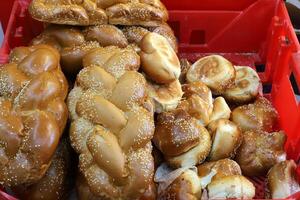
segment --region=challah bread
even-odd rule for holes
[[[168,25],[164,24],[160,26],[152,28],[132,27],[128,27],[121,29],[112,25],[102,25],[92,26],[84,28],[60,25],[52,25],[47,26],[45,30],[38,36],[32,40],[31,44],[47,44],[55,48],[60,51],[62,68],[65,73],[69,75],[76,75],[82,67],[82,57],[90,50],[99,47],[115,46],[121,48],[126,48],[129,44],[138,45],[142,39],[142,37],[150,31],[157,32],[166,38],[175,49],[177,49],[177,45],[175,37],[171,29]],[[140,29],[144,30],[145,33],[141,34]]]
[[[230,121],[226,119],[219,119],[214,121],[213,121],[209,124],[207,128],[210,134],[211,134],[212,142],[212,146],[211,151],[209,155],[209,160],[214,161],[226,158],[233,158],[235,155],[238,148],[241,144],[242,140],[242,134],[240,130],[237,125]]]
[[[198,123],[196,119],[191,116],[185,111],[181,109],[176,109],[176,110],[159,114],[156,125],[153,141],[157,148],[163,153],[165,158],[169,165],[174,167],[174,168],[190,166],[193,166],[202,162],[208,156],[210,149],[211,145],[211,141],[210,136],[206,129]]]
[[[270,194],[270,198],[274,199],[287,198],[295,193],[299,192],[300,190],[300,186],[297,180],[296,173],[297,166],[295,162],[292,160],[287,160],[276,164],[272,167],[268,173],[268,181],[267,181]]]
[[[239,163],[240,166],[244,175],[249,176],[256,176],[265,175],[271,167],[275,164],[285,160],[286,158],[286,154],[284,150],[284,144],[286,140],[286,135],[282,131],[278,132],[269,133],[256,130],[258,131],[248,131],[243,133],[243,140],[242,144],[238,150],[235,160]]]
[[[233,110],[231,118],[233,122],[237,124],[241,129],[243,131],[253,130],[254,131],[260,130],[268,132],[273,132],[276,127],[277,122],[278,118],[276,109],[275,109],[269,101],[263,97],[259,97],[253,104],[244,105],[236,108]]]
[[[52,162],[49,168],[44,176],[36,183],[30,186],[20,185],[14,188],[13,187],[13,191],[20,197],[25,200],[38,200],[42,199],[49,200],[54,200],[66,199],[70,193],[71,188],[72,184],[72,180],[71,175],[73,170],[71,166],[72,165],[70,156],[71,152],[71,148],[68,143],[66,139],[63,139],[60,143],[53,157]]]
[[[114,63],[106,62],[105,57],[101,57],[99,52],[93,50],[91,54],[95,53],[95,59],[91,59],[90,55],[86,55],[83,59],[83,62],[86,67],[78,74],[75,87],[69,94],[68,104],[72,121],[70,131],[71,144],[79,155],[79,166],[80,170],[87,182],[90,190],[95,196],[110,199],[137,199],[144,193],[150,184],[153,176],[154,170],[153,158],[151,154],[152,149],[151,140],[154,130],[153,114],[144,108],[143,106],[147,98],[146,81],[142,75],[137,72],[123,70],[124,66],[124,60],[119,62]],[[121,68],[117,73],[114,71]],[[107,52],[106,56],[110,56]]]
[[[179,78],[181,72],[179,60],[175,52],[170,45],[167,40],[162,36],[156,33],[147,33],[143,38],[140,45],[141,50],[140,54],[141,60],[141,66],[143,70],[150,79],[159,84],[167,84],[172,82]]]
[[[204,57],[200,59],[191,66],[188,71],[186,75],[186,78],[189,83],[197,81],[201,81],[205,84],[212,90],[213,94],[218,95],[224,93],[225,90],[233,84],[236,76],[236,72],[234,66],[227,60],[221,56],[217,55],[212,55],[210,56]]]
[[[139,1],[131,0],[112,0],[114,1],[106,0],[95,1],[89,0],[77,0],[73,1],[59,0],[33,0],[29,7],[29,11],[32,17],[38,20],[45,22],[56,24],[81,25],[81,26],[107,24],[109,22],[110,24],[129,25],[156,26],[168,20],[168,14],[166,9],[162,3],[158,0],[137,0]]]
[[[59,66],[59,53],[54,49],[45,45],[38,45],[36,46],[15,48],[11,53],[9,59],[9,63],[4,65],[0,69],[0,125],[1,129],[0,134],[0,181],[3,186],[14,186],[22,184],[31,184],[36,182],[42,178],[48,169],[66,123],[68,114],[64,100],[67,94],[68,86],[65,78]]]
[[[147,81],[149,97],[151,97],[153,103],[155,108],[155,112],[157,113],[161,113],[165,111],[170,111],[176,109],[182,97],[183,93],[182,88],[180,82],[176,80],[168,84],[161,85],[157,84],[152,81],[149,80]]]
[[[236,103],[246,103],[254,99],[258,96],[259,93],[260,81],[259,77],[255,70],[249,67],[245,66],[235,66],[236,74],[235,80],[234,83],[231,87],[227,88],[223,95],[228,101]]]

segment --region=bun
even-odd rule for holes
[[[209,134],[206,129],[199,124],[195,118],[191,117],[188,113],[180,109],[172,111],[163,113],[158,116],[157,121],[155,132],[153,140],[156,146],[164,155],[169,165],[178,168],[178,167],[193,166],[196,164],[201,163],[207,156],[210,150],[211,141]]]
[[[158,0],[152,1],[153,0],[150,1],[140,0],[139,3],[133,3],[117,4],[110,7],[106,9],[106,12],[108,16],[109,20],[109,24],[122,25],[139,25],[148,27],[149,26],[157,26],[164,22],[168,21],[168,13],[166,9],[163,4],[159,1]]]
[[[213,55],[205,57],[204,57],[200,59],[191,66],[187,73],[186,78],[189,83],[197,81],[200,81],[207,85],[212,91],[214,95],[215,94],[218,95],[224,93],[224,91],[234,83],[234,81],[236,74],[235,69],[231,63],[227,60],[221,56],[217,55]]]
[[[72,184],[71,171],[73,170],[71,167],[72,163],[70,158],[71,148],[65,139],[59,144],[59,145],[53,157],[52,162],[49,168],[44,176],[36,183],[30,186],[20,185],[12,190],[20,197],[25,200],[38,200],[42,199],[49,200],[55,200],[66,199],[70,193],[70,191]]]
[[[239,66],[235,66],[236,73],[235,84],[226,90],[224,94],[223,94],[226,99],[226,100],[237,103],[246,103],[256,98],[257,97],[259,93],[260,81],[259,77],[255,70],[249,67]]]
[[[244,105],[236,108],[233,110],[231,118],[233,122],[234,122],[240,127],[242,131],[246,131],[251,130],[255,131],[260,130],[268,132],[273,132],[277,123],[277,112],[270,102],[268,100],[263,97],[259,97],[253,104]]]
[[[153,114],[142,107],[147,99],[146,86],[146,81],[142,75],[134,71],[125,71],[118,79],[104,70],[109,70],[105,64],[105,69],[92,65],[84,69],[79,74],[77,78],[76,85],[69,95],[68,104],[72,120],[70,131],[71,144],[79,155],[79,165],[80,171],[87,181],[89,188],[94,195],[101,198],[114,199],[120,198],[125,199],[133,199],[138,198],[143,194],[150,184],[153,176],[154,170],[151,141],[154,131]],[[95,60],[88,59],[83,62],[94,62]]]
[[[9,63],[4,65],[0,69],[0,128],[1,126],[0,137],[1,142],[0,151],[0,182],[5,186],[14,186],[22,184],[31,184],[36,182],[42,178],[49,167],[67,120],[67,108],[64,102],[68,89],[68,85],[64,76],[59,67],[59,53],[54,49],[45,45],[25,47],[15,48],[10,54]]]
[[[287,198],[292,195],[300,191],[300,186],[297,180],[296,173],[297,166],[295,162],[292,160],[288,160],[276,164],[271,168],[268,174],[268,186],[270,193],[270,198],[275,199]]]
[[[199,176],[202,187],[203,188],[204,188],[210,183],[219,179],[221,179],[227,176],[236,175],[242,175],[240,167],[235,161],[228,159],[222,159],[217,161],[206,162],[198,166],[197,165],[198,172],[198,176]]]
[[[141,50],[140,54],[142,67],[143,71],[154,81],[159,84],[167,84],[172,82],[179,78],[181,72],[179,59],[174,51],[166,39],[162,36],[156,33],[147,33],[142,40],[140,46]]]
[[[199,179],[196,172],[195,172],[191,170],[186,170],[167,187],[165,191],[163,191],[159,194],[157,199],[159,200],[180,199],[192,200],[196,200],[201,198],[202,190]]]
[[[176,109],[181,99],[183,94],[180,82],[177,80],[174,81],[168,84],[160,85],[154,83],[150,81],[148,81],[148,94],[151,99],[152,99],[155,109],[155,113],[160,113],[170,111]]]
[[[224,198],[233,198],[248,199],[252,199],[255,195],[255,188],[253,184],[246,178],[244,176],[238,175],[233,175],[231,176],[227,176],[223,178],[213,181],[207,186],[208,194],[209,199]]]
[[[233,158],[235,155],[238,148],[241,144],[242,140],[242,134],[240,130],[237,125],[236,125],[232,122],[226,119],[220,119],[210,123],[208,126],[208,131],[209,131],[212,138],[212,146],[211,151],[209,156],[209,160],[214,161],[226,158]]]
[[[169,41],[171,45],[177,48],[176,40],[172,41],[175,37],[169,26],[165,24],[154,28],[148,28],[136,27],[134,26],[121,29],[112,25],[100,25],[83,28],[60,25],[53,25],[53,24],[46,27],[46,29],[38,36],[32,40],[31,44],[47,44],[59,50],[61,55],[61,64],[64,72],[69,75],[76,75],[82,67],[82,59],[89,50],[100,47],[115,46],[120,48],[124,48],[132,44],[131,46],[138,46],[144,35],[145,35],[151,31],[157,32],[163,36]]]
[[[229,119],[231,114],[231,111],[228,105],[223,97],[218,97],[214,100],[213,104],[213,108],[212,112],[210,116],[210,122],[215,121],[213,120],[224,119]]]
[[[180,59],[181,70],[181,74],[179,78],[181,84],[182,82],[182,84],[186,83],[186,75],[188,71],[191,66],[191,63],[186,59]]]
[[[185,85],[183,85],[184,96],[185,100],[181,101],[180,105],[177,107],[187,111],[192,117],[196,118],[201,125],[206,126],[209,122],[210,118],[209,120],[211,114],[213,110],[212,98],[212,94],[210,90],[206,85],[201,82],[196,82]]]
[[[108,24],[129,25],[156,26],[168,20],[168,14],[166,9],[160,1],[145,0],[141,0],[133,2],[124,0],[111,1],[103,0],[95,2],[93,1],[72,1],[54,0],[50,1],[44,0],[33,0],[29,7],[29,12],[34,19],[49,23],[58,24],[78,25],[82,26],[93,25]]]
[[[236,160],[239,164],[241,168],[244,175],[249,176],[256,176],[265,175],[268,171],[273,165],[286,159],[286,154],[284,150],[284,144],[286,140],[286,136],[282,131],[278,132],[268,133],[260,131],[248,131],[243,133],[243,140],[242,144],[239,149],[236,156]]]

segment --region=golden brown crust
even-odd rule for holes
[[[244,105],[237,108],[233,110],[231,118],[233,122],[235,122],[241,129],[243,131],[254,130],[252,131],[260,130],[270,132],[274,131],[275,128],[277,123],[278,117],[277,111],[275,109],[269,101],[263,97],[259,97],[253,104]]]
[[[233,158],[235,155],[238,148],[241,144],[242,140],[242,133],[236,124],[226,119],[219,119],[214,121],[213,121],[209,124],[207,128],[211,135],[212,139],[212,148],[209,156],[209,160],[214,161],[226,158]]]
[[[1,109],[0,118],[1,129],[0,133],[0,147],[1,151],[0,162],[0,182],[6,186],[13,186],[21,184],[28,184],[33,183],[40,179],[45,173],[50,165],[53,154],[54,154],[67,120],[67,108],[64,101],[67,94],[68,86],[66,80],[59,67],[59,53],[54,49],[45,45],[39,45],[28,47],[20,47],[13,50],[10,55],[10,63],[2,66],[0,70],[0,105]]]
[[[296,163],[292,160],[288,160],[276,164],[272,167],[268,173],[268,187],[270,192],[270,196],[269,198],[275,199],[286,198],[300,191],[300,186],[297,180],[297,178],[296,171],[297,167]]]
[[[90,0],[76,0],[72,1],[60,0],[33,0],[29,7],[29,11],[33,18],[45,22],[56,24],[81,25],[81,26],[106,24],[109,22],[110,24],[129,25],[156,26],[168,20],[168,14],[166,9],[162,3],[158,0],[141,0],[137,1],[129,0],[100,0],[96,1]]]
[[[273,165],[286,159],[286,154],[284,150],[284,144],[286,140],[286,136],[283,131],[277,132],[269,133],[261,131],[248,131],[243,133],[243,141],[240,147],[237,152],[236,159],[240,166],[244,175],[250,176],[254,176],[265,175],[268,171]]]
[[[110,63],[102,66],[101,62],[108,62],[105,60],[109,55],[108,51],[106,56],[102,57],[99,53],[91,52],[98,56],[93,60],[89,54],[82,60],[86,66],[78,75],[75,88],[71,92],[68,99],[68,104],[72,120],[70,131],[70,136],[72,145],[79,155],[79,165],[80,171],[84,176],[91,191],[96,197],[111,199],[135,199],[140,197],[148,187],[152,179],[154,168],[153,158],[151,154],[152,149],[151,140],[154,130],[153,113],[146,110],[143,106],[147,99],[146,86],[146,81],[142,75],[137,72],[122,70],[114,76],[115,70],[108,67],[120,67]],[[120,64],[124,64],[124,60]]]
[[[234,66],[227,60],[221,56],[217,55],[212,55],[210,56],[204,57],[200,59],[192,65],[188,71],[186,76],[187,80],[189,83],[197,81],[201,81],[204,83],[211,89],[214,94],[218,95],[224,93],[224,91],[234,83],[234,81],[236,74]]]
[[[181,72],[179,60],[175,52],[170,45],[167,40],[162,36],[156,33],[147,33],[143,38],[140,46],[141,50],[140,54],[142,67],[143,71],[147,74],[149,78],[159,84],[167,84],[172,82],[179,78]]]
[[[32,40],[31,44],[47,44],[59,50],[61,55],[61,64],[64,72],[69,75],[76,75],[82,67],[82,58],[89,50],[100,47],[115,46],[120,48],[124,48],[130,45],[137,48],[144,35],[152,31],[156,31],[168,40],[172,46],[177,46],[177,42],[173,40],[175,37],[169,26],[165,24],[151,29],[145,29],[141,27],[137,27],[133,26],[120,29],[112,25],[100,25],[83,28],[61,25],[50,25],[38,36]]]
[[[58,200],[62,199],[66,199],[70,193],[72,179],[70,175],[71,175],[73,169],[71,167],[72,163],[70,158],[71,148],[65,139],[60,143],[53,157],[52,162],[44,177],[34,184],[26,187],[25,185],[20,185],[12,190],[20,197],[25,200],[52,200],[56,199]]]

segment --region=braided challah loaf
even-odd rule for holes
[[[61,63],[64,73],[71,75],[76,75],[82,67],[82,57],[90,50],[100,46],[104,47],[109,46],[114,46],[124,48],[130,45],[134,46],[138,50],[138,45],[144,36],[151,31],[160,34],[166,38],[175,51],[177,51],[177,46],[176,39],[171,28],[166,23],[157,27],[150,28],[146,29],[146,28],[132,26],[121,29],[112,25],[100,25],[83,28],[59,25],[50,25],[38,36],[32,40],[31,44],[47,44],[52,46],[59,50],[61,55]]]
[[[152,148],[151,141],[154,131],[153,113],[146,109],[147,100],[146,81],[142,75],[134,70],[138,70],[139,64],[136,54],[133,50],[117,49],[120,51],[128,51],[120,57],[109,53],[112,49],[116,49],[116,47],[108,47],[91,50],[83,59],[84,69],[78,74],[75,87],[69,94],[68,103],[72,121],[70,131],[70,136],[72,145],[79,155],[79,167],[92,193],[96,196],[111,199],[135,199],[142,195],[151,183],[153,175],[154,167],[153,158],[151,154]]]
[[[39,46],[21,47],[15,49],[11,52],[8,64],[3,65],[0,69],[0,134],[0,183],[6,186],[13,186],[21,184],[30,184],[39,180],[45,173],[51,163],[52,156],[53,156],[66,123],[68,113],[64,100],[67,94],[68,86],[65,78],[59,66],[59,53],[54,49],[45,45],[37,45]]]
[[[33,0],[29,8],[30,13],[34,19],[46,22],[57,24],[80,25],[84,26],[89,25],[109,24],[128,25],[156,26],[168,20],[168,12],[162,3],[158,0],[50,0]]]

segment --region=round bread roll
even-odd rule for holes
[[[156,127],[154,136],[153,141],[156,146],[164,155],[169,165],[176,168],[180,167],[193,166],[202,162],[208,155],[210,150],[211,144],[210,136],[206,129],[198,123],[196,119],[190,116],[186,111],[179,109],[173,111],[160,114],[157,119]]]
[[[176,109],[182,97],[183,93],[180,82],[177,80],[174,81],[168,84],[160,85],[156,84],[151,81],[148,81],[148,94],[151,99],[152,99],[155,109],[155,113],[160,113],[170,111]]]
[[[166,190],[158,194],[158,200],[167,200],[171,199],[186,200],[197,200],[201,198],[202,193],[202,189],[200,183],[199,178],[197,175],[197,173],[192,170],[186,170],[167,187]]]
[[[187,73],[186,78],[188,82],[202,81],[205,84],[212,90],[213,94],[218,95],[224,93],[224,91],[234,83],[234,81],[236,74],[234,66],[227,60],[221,56],[217,55],[212,55],[210,56],[204,57],[200,59],[191,66]]]
[[[140,56],[141,58],[141,63],[143,71],[154,81],[159,84],[167,84],[172,82],[179,78],[181,72],[180,63],[178,58],[175,52],[170,45],[167,40],[162,36],[156,33],[149,33],[145,35],[141,42],[140,48],[141,48]]]
[[[202,187],[203,188],[204,188],[210,183],[213,181],[224,178],[224,177],[234,175],[242,175],[240,167],[236,162],[230,159],[220,159],[222,160],[206,162],[198,166],[197,165],[198,172],[198,176],[199,176]]]
[[[248,131],[243,133],[243,141],[240,147],[237,152],[236,159],[240,166],[244,175],[249,176],[256,176],[265,175],[268,171],[273,165],[286,159],[286,154],[284,150],[284,144],[286,140],[286,136],[283,131],[270,133],[259,131]]]
[[[208,159],[212,161],[215,161],[226,158],[233,158],[235,155],[238,148],[241,144],[242,140],[242,134],[240,130],[237,125],[230,121],[226,119],[220,119],[209,123],[209,124],[207,128],[211,136],[212,140],[212,147]]]
[[[226,199],[227,198],[248,199],[252,199],[255,195],[255,188],[253,184],[246,178],[244,176],[238,175],[230,175],[232,176],[227,176],[213,181],[207,186],[208,194],[208,198],[211,199],[222,198]]]
[[[268,186],[270,193],[270,197],[268,198],[277,199],[282,199],[287,198],[292,195],[300,191],[300,186],[297,180],[296,171],[297,167],[296,163],[292,160],[288,160],[276,164],[272,167],[268,173]]]
[[[227,88],[223,95],[228,101],[236,103],[246,103],[254,99],[258,96],[259,93],[260,81],[259,77],[255,70],[249,67],[245,66],[235,66],[236,74],[235,81],[234,85],[229,88]]]
[[[51,0],[52,1],[44,0],[33,0],[29,6],[29,11],[32,17],[37,20],[50,23],[57,24],[79,25],[82,26],[106,24],[109,22],[109,24],[128,25],[156,26],[168,20],[168,13],[165,7],[159,0],[153,1],[143,0],[131,1],[125,0],[109,1],[105,0],[95,1],[79,1]]]
[[[43,45],[15,48],[10,54],[9,63],[3,65],[0,69],[0,163],[0,181],[2,185],[6,187],[24,184],[31,184],[35,183],[43,177],[49,167],[63,131],[65,127],[68,115],[67,108],[64,101],[66,97],[68,89],[68,84],[59,66],[59,55],[57,51],[49,46]]]
[[[233,110],[231,118],[233,122],[234,122],[240,127],[243,132],[246,131],[251,130],[255,131],[260,130],[268,132],[272,132],[275,128],[277,123],[277,112],[276,110],[268,100],[263,97],[259,97],[253,104],[244,105],[236,108]]]
[[[154,133],[154,125],[153,114],[144,108],[143,106],[147,98],[146,81],[140,73],[133,71],[126,71],[118,78],[108,73],[109,69],[92,65],[83,69],[78,75],[75,86],[68,96],[68,104],[71,117],[70,137],[72,146],[79,155],[79,168],[81,172],[86,180],[90,190],[96,197],[110,199],[136,199],[142,196],[151,183],[154,172],[154,165],[153,158],[151,154],[152,150],[151,139]],[[87,60],[83,62],[94,62],[91,59]]]
[[[201,125],[205,126],[209,123],[210,119],[210,116],[213,110],[213,106],[212,101],[213,101],[212,94],[210,90],[206,85],[201,82],[195,82],[185,85],[183,85],[184,96],[185,100],[181,101],[181,102],[178,107],[178,108],[182,109],[186,111],[193,117],[198,120],[198,121]]]
[[[41,200],[39,199],[48,200],[56,200],[65,199],[69,196],[72,183],[72,178],[71,178],[73,170],[71,166],[72,165],[70,156],[71,152],[71,148],[66,139],[63,139],[60,143],[55,153],[50,166],[45,175],[45,176],[36,183],[30,186],[20,185],[12,189],[16,193],[18,197],[20,197],[25,200]]]
[[[210,116],[210,122],[220,119],[229,119],[231,114],[231,111],[228,105],[223,97],[218,97],[214,100],[213,104],[213,108],[212,112]]]

